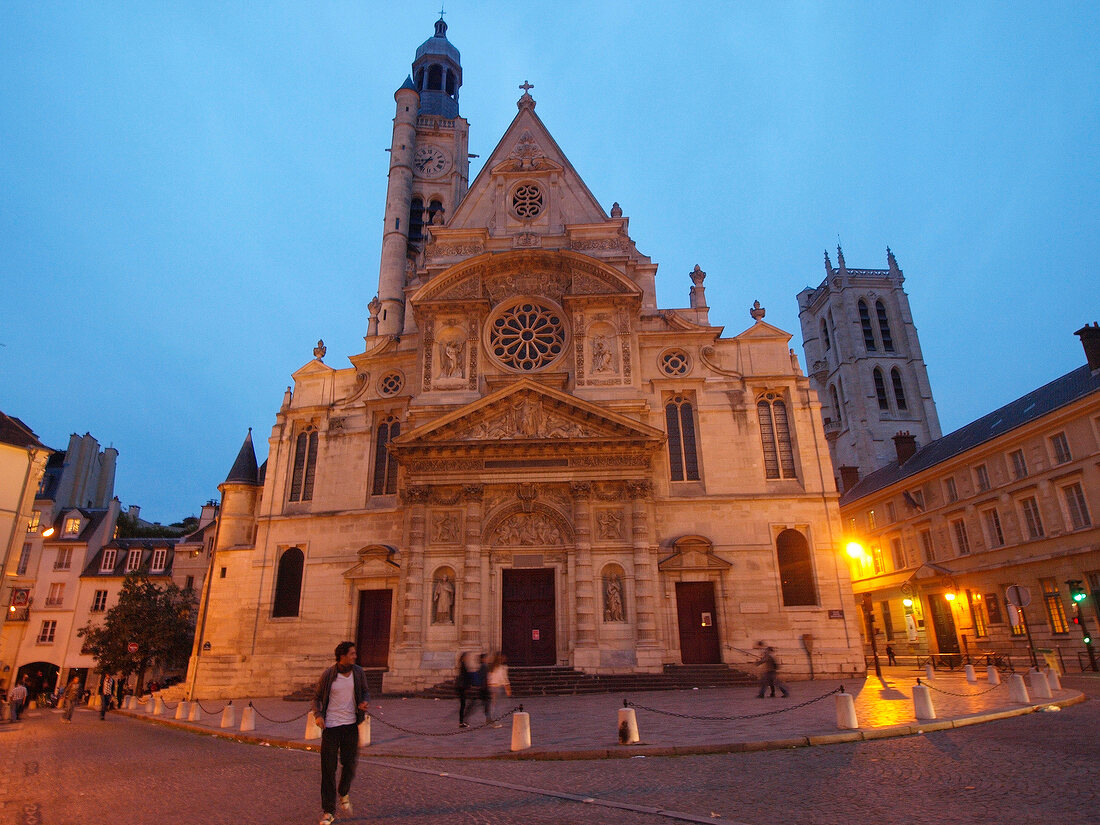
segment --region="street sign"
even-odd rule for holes
[[[1029,606],[1031,600],[1029,587],[1015,585],[1011,585],[1006,588],[1006,599],[1012,605],[1018,608]]]
[[[139,648],[138,644],[135,642],[130,642],[127,646],[127,651],[131,654],[135,654],[138,652]]]

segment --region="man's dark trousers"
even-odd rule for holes
[[[359,750],[358,726],[353,724],[322,728],[321,759],[322,780],[321,787],[322,810],[329,813],[335,813],[337,795],[344,796],[348,794],[355,774]],[[341,766],[339,789],[336,782],[336,770],[338,759]]]

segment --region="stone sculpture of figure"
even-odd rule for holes
[[[457,537],[458,527],[456,515],[453,513],[446,513],[437,517],[433,524],[434,528],[434,540],[438,542],[453,542]]]
[[[460,378],[464,376],[463,351],[463,342],[455,340],[448,340],[442,344],[441,373],[441,378]]]
[[[436,579],[433,586],[432,602],[433,606],[432,624],[454,624],[454,604],[455,582],[449,577],[445,575]]]
[[[592,361],[591,368],[593,373],[598,373],[605,372],[611,369],[611,350],[606,337],[602,335],[598,335],[593,338],[591,343]]]
[[[610,539],[621,538],[622,534],[621,528],[622,516],[620,512],[607,510],[600,513],[598,517],[598,523],[599,537],[602,539]]]
[[[622,582],[621,577],[615,575],[605,579],[604,602],[604,620],[608,622],[621,622],[625,620],[622,593]]]

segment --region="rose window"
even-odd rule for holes
[[[680,349],[668,350],[660,356],[660,369],[667,375],[674,377],[683,375],[687,373],[689,366],[689,359],[687,353]]]
[[[557,359],[563,353],[565,342],[565,328],[560,312],[534,302],[522,302],[511,307],[493,320],[489,330],[490,349],[494,356],[507,366],[521,371],[532,371],[542,368]]]
[[[535,218],[543,211],[543,194],[540,186],[535,183],[525,183],[517,186],[512,195],[512,208],[515,215],[523,220],[530,220]]]
[[[401,374],[397,372],[390,372],[383,376],[379,383],[379,389],[381,395],[390,396],[397,394],[403,388],[403,378]]]

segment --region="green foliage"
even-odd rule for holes
[[[193,591],[186,591],[171,583],[160,587],[144,576],[130,575],[124,581],[118,603],[105,613],[102,624],[94,625],[91,621],[77,632],[84,639],[83,652],[96,659],[98,671],[106,673],[138,674],[138,687],[140,691],[146,670],[155,663],[167,669],[184,666],[190,654],[195,628],[196,599]],[[131,642],[138,644],[138,653],[130,654],[127,648]]]
[[[177,538],[183,536],[197,528],[197,520],[192,517],[174,525],[167,526],[163,525],[143,523],[126,513],[120,513],[116,521],[117,533],[117,538],[123,539],[130,538]],[[195,525],[194,529],[188,526],[192,520]]]

